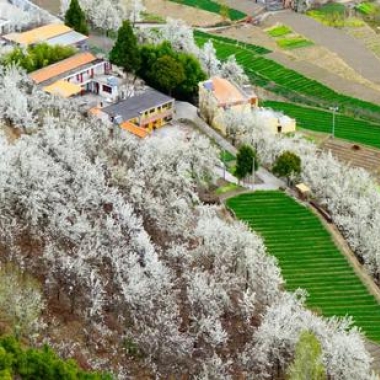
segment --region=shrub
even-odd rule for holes
[[[286,151],[277,158],[275,162],[272,170],[275,175],[289,179],[292,176],[298,176],[301,172],[301,159],[295,154],[289,151]]]
[[[17,47],[9,53],[4,55],[1,60],[1,64],[8,65],[15,64],[23,68],[29,73],[62,60],[67,58],[75,54],[76,49],[70,46],[62,46],[58,45],[52,46],[45,43],[30,46],[26,49]]]
[[[41,349],[24,349],[14,337],[2,337],[0,340],[0,379],[22,378],[24,380],[32,380],[36,379],[53,380],[59,379],[64,380],[74,380],[78,379],[97,380],[112,380],[111,375],[106,374],[86,372],[80,369],[74,360],[62,360],[46,345]]]

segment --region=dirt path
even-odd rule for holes
[[[298,61],[291,57],[281,52],[277,51],[268,55],[268,57],[279,63],[300,73],[310,78],[318,81],[338,92],[346,95],[355,97],[373,103],[380,104],[380,90],[376,90],[374,86],[364,84],[336,74],[320,66],[313,64],[306,60]]]
[[[257,14],[264,8],[262,4],[258,3],[257,3],[253,0],[238,0],[240,1],[232,0],[224,0],[223,2],[231,8],[237,9],[241,11],[246,13],[249,16],[255,15]]]
[[[380,304],[380,291],[379,287],[375,284],[372,278],[363,267],[359,262],[355,255],[338,229],[334,224],[327,223],[321,216],[314,208],[310,207],[310,208],[319,219],[326,229],[331,235],[335,243],[345,257],[353,268],[356,274],[361,280],[368,290],[370,294],[372,294]],[[366,348],[373,358],[372,369],[378,373],[380,373],[380,345],[377,344],[371,341],[366,341]]]
[[[375,84],[362,76],[341,59],[337,54],[322,46],[317,45],[304,48],[289,50],[287,51],[279,48],[273,38],[269,37],[265,31],[261,28],[246,24],[230,28],[217,33],[231,38],[242,41],[263,46],[273,51],[267,57],[281,64],[320,82],[340,93],[375,103],[380,104],[380,85]]]
[[[284,11],[276,13],[266,21],[271,24],[278,22],[291,26],[293,30],[312,40],[316,43],[327,48],[331,51],[335,53],[345,61],[351,67],[367,79],[377,84],[380,84],[379,60],[372,52],[368,50],[362,42],[346,34],[341,30],[323,25],[307,16],[290,11]]]
[[[310,207],[311,211],[316,215],[326,229],[331,235],[336,245],[348,261],[353,268],[356,274],[367,288],[370,294],[374,296],[376,300],[380,303],[380,290],[376,284],[373,281],[371,277],[363,268],[339,231],[335,225],[327,223],[314,208]],[[380,346],[370,341],[366,341],[366,348],[373,358],[372,369],[379,373],[380,373]],[[245,193],[247,191],[232,191],[232,192],[224,194],[223,199],[224,203],[229,198],[233,197],[241,193]],[[295,196],[291,191],[289,195],[293,197]]]
[[[378,34],[368,25],[364,25],[364,26],[356,28],[345,28],[345,32],[355,38],[359,40],[371,51],[380,59],[380,39]]]

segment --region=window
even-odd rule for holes
[[[277,132],[280,133],[282,132],[282,127],[283,126],[279,125],[277,127]]]
[[[102,85],[102,91],[110,94],[112,93],[112,87],[106,85]]]

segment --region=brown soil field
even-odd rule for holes
[[[44,9],[45,9],[54,15],[58,15],[60,10],[60,0],[32,0],[32,2]]]
[[[354,167],[360,167],[365,169],[374,175],[378,182],[380,182],[380,150],[370,148],[362,145],[345,142],[341,140],[335,139],[331,139],[324,140],[326,141],[320,145],[323,150],[330,150],[333,155],[341,161],[348,163]],[[359,147],[358,150],[353,147],[355,146]]]
[[[164,18],[169,17],[176,19],[180,19],[184,21],[188,24],[194,26],[203,26],[214,25],[222,20],[221,16],[216,14],[192,7],[187,6],[175,3],[168,0],[145,0],[145,5],[147,12],[157,15]]]

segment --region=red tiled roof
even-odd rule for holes
[[[59,62],[49,66],[45,67],[30,74],[30,78],[36,83],[38,84],[72,70],[76,68],[92,62],[96,60],[95,56],[88,52],[83,52],[85,53],[80,53]]]
[[[126,130],[139,137],[139,138],[143,138],[147,137],[150,133],[147,129],[139,127],[130,122],[127,121],[120,124],[120,127]]]

